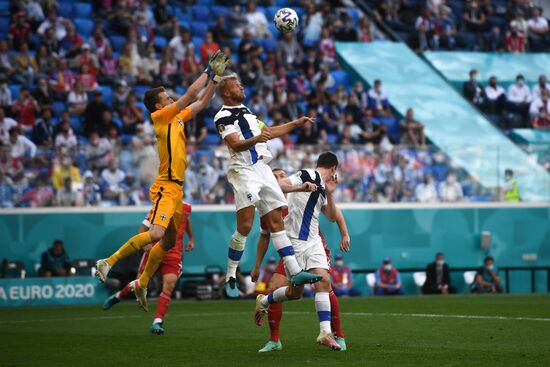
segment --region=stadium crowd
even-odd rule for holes
[[[369,88],[360,82],[352,85],[346,72],[341,69],[335,51],[335,41],[371,42],[385,38],[372,22],[355,8],[333,7],[322,1],[319,6],[308,0],[292,2],[301,19],[300,33],[280,35],[269,20],[283,2],[263,1],[260,6],[251,1],[242,6],[229,1],[199,1],[192,6],[180,1],[119,0],[77,4],[67,0],[21,0],[9,2],[2,0],[0,4],[0,30],[6,37],[0,41],[0,207],[141,205],[148,202],[147,187],[154,179],[156,170],[155,136],[141,97],[150,86],[165,85],[173,95],[180,95],[202,71],[205,60],[219,47],[232,56],[234,71],[238,72],[246,88],[248,107],[268,124],[280,124],[306,114],[317,118],[318,124],[305,126],[300,132],[269,142],[275,157],[274,164],[290,172],[313,163],[315,154],[322,147],[332,146],[342,160],[338,200],[345,202],[375,202],[489,200],[496,198],[452,163],[441,151],[427,144],[422,123],[416,120],[412,108],[402,119],[395,113],[379,79]],[[232,203],[233,199],[224,175],[228,157],[213,122],[213,116],[223,103],[215,97],[209,108],[187,125],[189,163],[185,193],[191,203]]]

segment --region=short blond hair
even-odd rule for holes
[[[236,73],[232,73],[221,77],[218,86],[219,90],[223,90],[225,87],[227,83],[227,81],[236,79],[237,80],[239,79],[237,74]]]

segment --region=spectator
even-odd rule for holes
[[[99,80],[101,84],[105,84],[114,85],[115,83],[118,70],[118,59],[113,55],[113,51],[111,45],[106,45],[104,54],[100,58],[100,71]]]
[[[365,118],[364,125],[364,131],[362,134],[362,139],[363,143],[367,144],[371,144],[376,146],[380,145],[380,144],[386,133],[386,128],[384,124],[374,124],[372,120],[373,114],[370,109],[366,109],[364,114]]]
[[[446,202],[458,202],[463,200],[463,191],[461,186],[459,182],[457,182],[456,175],[453,173],[448,173],[446,180],[441,183],[439,188],[440,196],[441,201]]]
[[[451,281],[449,267],[445,262],[445,258],[443,253],[440,252],[436,254],[435,261],[427,265],[426,270],[426,280],[422,288],[423,294],[450,294],[455,293],[455,288],[451,285]]]
[[[22,84],[26,85],[30,85],[34,82],[35,76],[38,71],[38,66],[37,66],[35,58],[28,53],[28,44],[24,43],[20,45],[20,50],[19,54],[15,58],[15,66],[17,77]]]
[[[268,290],[271,279],[273,276],[277,267],[277,262],[275,257],[270,257],[267,262],[266,266],[262,268],[259,274],[258,279],[256,283],[256,294],[267,294],[267,290]]]
[[[97,131],[92,131],[89,137],[90,143],[86,148],[85,153],[88,166],[90,170],[94,171],[99,172],[106,168],[107,168],[109,162],[113,160],[112,153],[112,146],[106,138],[102,138]]]
[[[12,95],[11,91],[8,86],[6,78],[0,77],[0,108],[5,109],[6,109],[11,112],[11,106],[13,102],[12,99]]]
[[[131,91],[127,84],[125,80],[121,80],[117,82],[115,90],[113,94],[112,103],[114,110],[120,115],[122,112],[122,110],[126,104],[129,95]]]
[[[308,122],[306,122],[301,129],[296,141],[296,145],[317,145],[319,142],[319,136],[320,138],[319,132],[317,128],[317,124],[314,125]],[[313,115],[309,114],[307,115],[311,117]]]
[[[27,191],[23,194],[22,199],[27,205],[33,208],[36,207],[49,207],[55,205],[55,195],[53,191],[50,187],[46,185],[46,175],[39,175],[36,179],[34,187]]]
[[[438,11],[436,12],[438,15],[434,22],[434,47],[437,48],[450,49],[454,49],[456,44],[456,25],[452,17],[450,16],[446,6],[440,6]]]
[[[113,121],[113,115],[111,111],[109,110],[105,110],[102,115],[101,120],[97,127],[95,131],[98,132],[100,137],[107,137],[109,133],[109,132],[113,127],[117,132],[117,134],[120,134],[120,129],[118,125]]]
[[[115,159],[111,159],[108,164],[108,168],[104,169],[101,173],[101,179],[103,183],[103,200],[113,200],[117,202],[124,201],[126,196],[125,192],[122,186],[125,176],[124,172],[118,168],[118,164]]]
[[[206,64],[210,58],[214,53],[220,49],[219,45],[213,40],[213,36],[211,32],[206,32],[205,36],[204,37],[204,41],[200,48],[201,60],[202,63],[206,65]]]
[[[422,182],[417,185],[415,189],[415,195],[418,202],[423,203],[431,203],[438,202],[437,191],[435,185],[431,176],[427,174],[425,174]]]
[[[386,257],[383,262],[383,263],[375,273],[375,282],[374,291],[376,296],[391,295],[404,295],[404,292],[402,288],[401,277],[399,271],[393,266],[390,258]]]
[[[83,206],[83,200],[81,195],[73,186],[70,177],[66,177],[64,180],[64,186],[57,191],[57,206],[66,207]]]
[[[429,9],[425,8],[422,13],[417,19],[415,24],[415,28],[418,33],[417,38],[415,41],[415,45],[418,51],[420,52],[428,50],[432,48],[432,39],[434,34],[435,24],[433,18]]]
[[[542,16],[542,9],[538,7],[533,7],[531,12],[532,16],[527,22],[529,31],[528,35],[530,47],[532,51],[544,51],[548,44],[549,28],[547,19]]]
[[[124,106],[121,111],[121,116],[123,123],[123,129],[124,133],[130,134],[134,134],[136,129],[136,125],[142,123],[144,119],[144,115],[143,111],[137,104],[137,99],[135,93],[130,93],[126,102]]]
[[[471,286],[472,293],[502,293],[503,291],[501,284],[501,278],[497,275],[498,271],[494,266],[494,258],[488,255],[484,260],[484,266],[478,268],[475,278],[474,282]]]
[[[61,165],[54,167],[51,179],[52,181],[52,185],[55,190],[60,190],[64,185],[64,181],[68,176],[73,184],[77,184],[81,183],[81,179],[80,174],[78,168],[74,166],[71,158],[67,156],[61,158]]]
[[[10,27],[8,38],[11,44],[14,49],[19,50],[22,45],[31,42],[31,28],[29,24],[25,20],[25,11],[20,11],[15,14],[15,21]]]
[[[16,68],[15,60],[14,56],[9,53],[8,41],[4,40],[0,40],[0,74],[3,74],[10,79],[16,76],[16,71],[15,66]]]
[[[28,88],[22,87],[20,91],[19,99],[15,102],[12,108],[14,114],[19,122],[23,128],[25,132],[30,132],[34,125],[36,117],[36,113],[40,111],[40,107],[37,102],[32,96]]]
[[[426,144],[424,132],[424,125],[414,119],[414,112],[412,108],[408,108],[406,112],[406,117],[400,122],[402,132],[401,139],[401,144],[412,144],[416,148],[422,147]]]
[[[36,88],[33,90],[32,95],[37,102],[41,110],[48,109],[52,107],[54,101],[54,97],[52,92],[45,77],[39,77]]]
[[[69,110],[70,115],[75,116],[81,116],[87,108],[88,99],[86,91],[84,88],[83,83],[81,79],[77,79],[74,86],[74,90],[69,92],[67,102],[68,102]]]
[[[507,35],[505,40],[506,46],[507,51],[513,53],[525,53],[525,39],[524,34],[519,32],[517,25],[514,20],[511,22],[509,34]]]
[[[251,32],[253,37],[261,39],[264,38],[270,38],[272,37],[271,33],[268,28],[268,23],[266,18],[263,12],[257,10],[256,1],[249,1],[247,4],[247,8],[246,19],[248,24],[248,28]]]
[[[529,89],[525,84],[523,75],[518,74],[516,78],[516,83],[510,85],[507,92],[507,99],[509,103],[509,108],[513,111],[520,114],[523,120],[524,121],[528,121],[529,108],[531,100],[531,95]]]
[[[142,63],[141,68],[142,68],[141,83],[148,85],[153,84],[159,77],[159,70],[160,62],[157,57],[155,49],[153,45],[149,45],[145,55],[142,59]]]
[[[493,26],[488,34],[485,35],[485,51],[498,52],[505,52],[505,47],[504,40],[501,33],[501,29],[497,26]]]
[[[360,296],[360,291],[353,287],[353,282],[351,270],[348,266],[345,266],[343,256],[340,254],[336,254],[335,259],[334,266],[331,267],[330,272],[331,282],[332,288],[334,292],[338,297],[345,296]]]
[[[94,91],[98,89],[98,85],[96,77],[94,73],[90,72],[89,65],[90,64],[85,63],[81,65],[80,70],[80,76],[79,74],[76,81],[80,81],[85,92],[89,93]]]
[[[326,25],[322,30],[320,43],[319,44],[319,55],[323,63],[329,66],[333,66],[336,61],[336,56],[335,45],[334,40],[330,32],[330,28]]]
[[[77,140],[69,121],[64,121],[59,123],[59,130],[55,137],[55,147],[57,148],[64,147],[71,151],[76,151],[77,144]]]
[[[330,73],[330,69],[328,65],[329,64],[322,64],[321,69],[321,70],[314,75],[312,79],[312,84],[316,86],[317,86],[319,83],[322,88],[323,92],[327,90],[327,89],[331,89],[335,86],[335,82],[334,78]]]
[[[302,61],[304,54],[302,48],[296,39],[295,35],[291,32],[289,32],[284,34],[282,39],[278,42],[277,46],[276,55],[277,63],[280,65],[296,65]]]
[[[479,84],[478,79],[478,74],[477,70],[473,69],[469,72],[470,77],[469,81],[464,83],[463,88],[463,93],[465,98],[469,101],[475,106],[480,109],[482,108],[484,103],[485,93],[483,87]]]
[[[260,120],[264,120],[268,118],[268,112],[266,104],[264,100],[262,99],[257,91],[253,91],[251,97],[251,101],[248,105],[250,109]],[[292,119],[288,118],[289,122]],[[289,101],[290,99],[290,92],[289,94]],[[283,113],[283,111],[280,112]]]
[[[36,155],[37,148],[35,144],[24,135],[20,134],[20,126],[14,126],[9,131],[9,143],[11,147],[11,156],[18,159],[27,157],[34,158]]]
[[[497,79],[495,76],[491,76],[488,83],[489,85],[485,88],[486,102],[486,109],[488,113],[499,115],[503,115],[506,102],[506,95],[505,91],[502,87],[497,84]]]
[[[9,144],[10,136],[10,130],[18,125],[16,121],[9,117],[6,117],[4,108],[0,107],[0,145],[7,145]]]
[[[468,0],[465,11],[464,12],[463,19],[465,23],[466,32],[479,33],[484,32],[485,28],[487,19],[485,12],[479,5],[478,0]]]
[[[153,12],[156,24],[156,31],[161,35],[165,37],[173,37],[173,31],[174,23],[176,19],[168,10],[167,6],[168,0],[159,0]]]
[[[67,94],[73,89],[74,85],[76,79],[73,72],[67,68],[67,63],[64,58],[60,58],[57,62],[57,68],[53,72],[50,79],[50,84],[55,92],[63,99],[65,99]]]
[[[103,99],[103,95],[100,90],[93,93],[93,98],[91,102],[87,106],[84,112],[84,131],[88,134],[93,131],[97,131],[97,126],[102,117],[104,111],[109,110],[109,107],[104,103]]]
[[[38,28],[37,32],[41,37],[46,33],[48,29],[52,29],[53,34],[56,40],[60,41],[66,36],[67,32],[66,26],[70,23],[61,17],[57,17],[55,10],[50,10],[47,15],[47,19],[42,22]]]
[[[213,37],[213,41],[222,47],[230,46],[231,42],[231,31],[229,31],[226,25],[224,16],[220,15],[216,20],[216,25],[209,29]]]
[[[521,202],[521,197],[518,186],[517,180],[515,179],[513,170],[509,169],[505,169],[505,182],[502,188],[503,195],[506,202]]]
[[[55,240],[52,247],[43,253],[41,257],[41,267],[39,272],[40,276],[45,277],[66,276],[70,275],[70,266],[69,259],[68,255],[65,250],[63,241],[59,240]]]
[[[323,106],[322,119],[322,123],[320,123],[320,128],[331,134],[337,134],[339,129],[343,122],[343,112],[338,101],[338,95],[334,93],[330,94],[329,101]]]
[[[186,29],[181,27],[180,33],[174,37],[170,40],[169,45],[173,49],[173,54],[176,60],[180,61],[186,57],[190,53],[194,52],[194,46],[191,40],[191,33]]]
[[[344,19],[344,26],[340,30],[336,32],[334,39],[341,42],[358,42],[358,33],[355,27],[351,18],[345,14]]]
[[[45,147],[50,149],[53,145],[54,140],[54,127],[52,123],[52,110],[48,108],[42,110],[42,117],[36,121],[35,125],[32,131],[32,140],[36,145]]]
[[[546,89],[542,89],[541,92],[540,98],[537,98],[533,99],[530,105],[529,111],[531,118],[535,117],[540,113],[540,109],[543,108],[545,109],[547,113],[550,113],[550,103],[549,96],[550,92]]]
[[[541,107],[538,114],[531,119],[533,128],[537,129],[538,130],[549,130],[550,128],[550,115],[546,107]]]
[[[83,198],[83,202],[85,206],[95,206],[99,205],[101,198],[101,193],[99,185],[96,184],[94,180],[94,176],[92,172],[88,170],[84,173],[83,178],[84,178],[84,182],[82,190]]]
[[[59,57],[59,51],[60,45],[59,47],[60,42],[56,39],[55,32],[54,28],[48,28],[45,33],[43,37],[41,42],[41,46],[44,46],[49,54],[55,57]]]
[[[541,98],[541,94],[542,90],[546,90],[550,93],[550,84],[547,83],[547,79],[545,75],[540,75],[538,79],[538,83],[532,87],[532,89],[531,94],[533,99]]]
[[[67,28],[67,32],[64,38],[60,41],[59,45],[60,49],[59,50],[60,56],[70,59],[74,58],[80,51],[84,43],[83,39],[80,36],[76,31],[75,26],[71,23],[67,23],[66,30]]]
[[[6,176],[0,168],[0,208],[14,208],[14,190],[13,183],[10,178]]]
[[[110,46],[110,42],[107,37],[105,37],[102,27],[96,26],[93,31],[92,36],[89,38],[88,43],[91,52],[90,55],[91,57],[96,55],[100,57],[103,56],[106,50],[107,46]],[[83,50],[85,50],[84,45],[83,46]]]
[[[384,91],[382,89],[382,82],[379,80],[375,80],[373,88],[370,89],[368,93],[369,103],[368,101],[369,108],[373,110],[375,116],[380,117],[393,117],[393,115],[388,98]]]

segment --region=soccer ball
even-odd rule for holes
[[[277,29],[281,32],[286,33],[293,32],[297,28],[299,23],[299,19],[297,13],[293,9],[289,8],[280,8],[275,15],[274,19],[274,23]]]

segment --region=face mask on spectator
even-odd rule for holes
[[[513,176],[507,175],[505,175],[505,179],[506,181],[510,181],[512,177]]]
[[[342,260],[339,260],[335,261],[335,266],[339,267],[343,267],[344,265],[344,261]]]
[[[267,267],[269,271],[274,272],[276,268],[276,265],[274,264],[269,264]]]
[[[384,265],[384,269],[387,273],[388,272],[392,270],[392,264],[386,264]]]
[[[436,263],[438,266],[443,266],[445,264],[445,260],[437,260]]]
[[[524,84],[524,80],[522,79],[518,79],[517,82],[518,86],[523,86]]]
[[[449,177],[448,175],[447,182],[450,184],[452,184],[456,182],[456,177],[452,175],[450,175]]]
[[[492,264],[488,265],[486,265],[486,269],[492,271],[494,269],[494,265]]]

